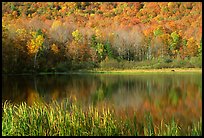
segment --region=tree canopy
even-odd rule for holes
[[[3,72],[24,72],[33,70],[46,71],[50,69],[62,68],[62,67],[71,69],[74,65],[89,62],[93,63],[93,67],[108,58],[132,61],[141,61],[167,57],[171,59],[179,58],[183,59],[195,57],[202,55],[202,2],[2,2],[2,48]]]

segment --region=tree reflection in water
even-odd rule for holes
[[[202,78],[200,73],[190,74],[177,74],[157,74],[123,75],[104,75],[106,74],[98,75],[94,74],[86,75],[57,75],[27,76],[3,76],[2,89],[2,101],[9,100],[14,103],[18,103],[25,101],[30,105],[36,101],[44,101],[48,103],[55,99],[59,102],[65,98],[72,100],[77,100],[84,108],[91,104],[97,106],[105,104],[108,105],[113,106],[119,116],[122,116],[126,114],[131,118],[135,112],[137,115],[137,120],[144,120],[144,113],[150,111],[153,116],[154,121],[159,123],[163,119],[169,120],[173,115],[178,121],[183,123],[183,125],[191,123],[194,119],[198,120],[201,116],[202,110]]]

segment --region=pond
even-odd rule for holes
[[[173,117],[184,126],[190,124],[194,121],[198,120],[202,115],[202,73],[141,73],[137,74],[126,75],[118,74],[76,74],[58,75],[16,76],[2,76],[2,102],[8,100],[16,104],[24,101],[31,105],[36,101],[43,101],[47,103],[51,102],[52,100],[56,100],[59,102],[66,98],[73,100],[77,100],[84,108],[91,104],[95,106],[105,105],[113,107],[117,112],[117,114],[121,116],[125,114],[131,116],[135,113],[137,114],[137,118],[142,120],[144,117],[144,113],[149,111],[153,116],[155,121],[167,120]]]

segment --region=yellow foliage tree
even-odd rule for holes
[[[187,55],[192,56],[196,56],[198,52],[199,43],[198,45],[193,37],[192,36],[189,40],[188,38],[187,45]]]
[[[43,36],[41,35],[37,35],[36,37],[36,32],[31,32],[31,33],[33,37],[29,42],[28,40],[27,46],[28,52],[31,54],[36,54],[39,50],[40,47],[42,47],[44,40]]]
[[[29,41],[28,41],[27,45],[27,49],[29,53],[29,54],[34,55],[34,70],[36,66],[36,61],[37,55],[39,51],[42,47],[43,46],[44,38],[42,34],[39,34],[39,32],[31,32],[31,34],[33,38]]]

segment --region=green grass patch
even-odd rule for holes
[[[23,102],[17,105],[12,104],[6,101],[2,104],[2,135],[5,136],[116,136],[131,135],[129,136],[140,135],[150,136],[165,135],[171,136],[176,135],[181,135],[182,129],[174,120],[165,123],[161,121],[161,126],[157,126],[154,122],[150,113],[147,113],[145,121],[139,127],[137,117],[136,113],[133,118],[127,118],[123,119],[117,116],[114,110],[107,107],[97,108],[93,106],[89,106],[88,108],[83,108],[76,102],[65,100],[60,103],[54,101],[48,104],[42,103],[35,103],[34,105],[30,106]],[[186,135],[202,135],[202,118],[200,121],[193,124],[193,126],[189,126]]]

